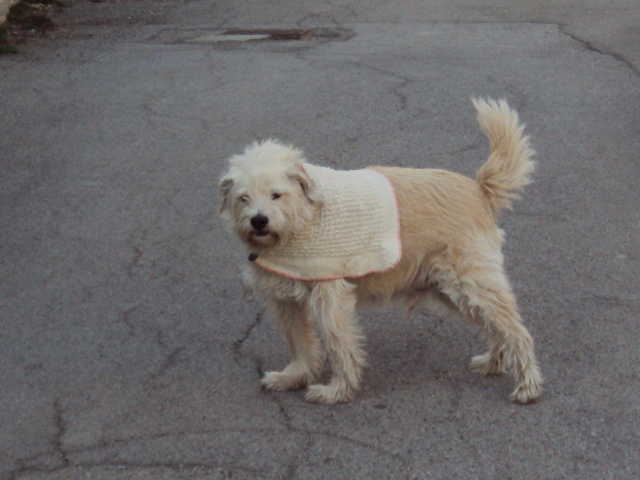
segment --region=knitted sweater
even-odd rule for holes
[[[399,218],[396,196],[392,185],[383,174],[373,170],[338,171],[333,169],[305,164],[305,169],[315,182],[323,197],[323,203],[302,231],[298,232],[289,243],[251,258],[261,268],[288,277],[301,280],[326,280],[362,276],[391,269],[401,258],[401,246]]]

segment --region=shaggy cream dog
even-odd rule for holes
[[[500,210],[511,208],[511,201],[529,180],[534,164],[531,158],[534,153],[515,112],[504,102],[473,100],[481,129],[489,139],[491,153],[487,161],[478,171],[475,180],[443,170],[375,167],[371,169],[387,178],[396,193],[402,256],[386,270],[351,277],[347,275],[324,279],[296,279],[256,264],[256,259],[291,243],[322,210],[326,200],[308,170],[316,167],[306,164],[301,152],[275,141],[268,141],[248,147],[243,154],[231,157],[229,170],[220,182],[221,216],[247,246],[249,256],[244,275],[251,288],[266,301],[266,309],[282,330],[291,351],[292,361],[282,372],[266,372],[261,383],[268,389],[283,391],[307,387],[306,400],[330,404],[353,400],[358,389],[364,364],[363,336],[357,324],[355,311],[357,303],[371,301],[383,303],[404,298],[410,310],[419,303],[436,303],[457,311],[485,332],[490,346],[487,352],[470,360],[470,370],[485,375],[509,372],[517,384],[510,398],[516,403],[530,403],[541,394],[542,379],[534,355],[532,338],[522,323],[513,293],[504,272],[501,248],[504,234],[495,224]],[[327,385],[315,383],[323,362],[320,344],[314,333],[313,323],[317,326],[328,354],[333,376]]]

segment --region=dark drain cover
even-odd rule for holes
[[[314,36],[312,29],[238,29],[236,30],[228,30],[221,33],[219,35],[228,36],[233,36],[262,37],[261,40],[284,41],[288,40],[290,41],[311,40]]]

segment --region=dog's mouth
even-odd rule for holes
[[[270,248],[276,246],[279,242],[279,236],[271,230],[267,228],[268,229],[254,230],[250,230],[245,237],[248,244],[253,247],[262,249],[265,248]]]

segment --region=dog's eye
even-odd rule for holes
[[[273,193],[271,197],[273,199],[271,200],[276,200],[280,198],[281,198],[282,194],[280,193]]]
[[[247,195],[243,195],[239,197],[239,200],[243,203],[247,203],[249,200],[249,196]]]

